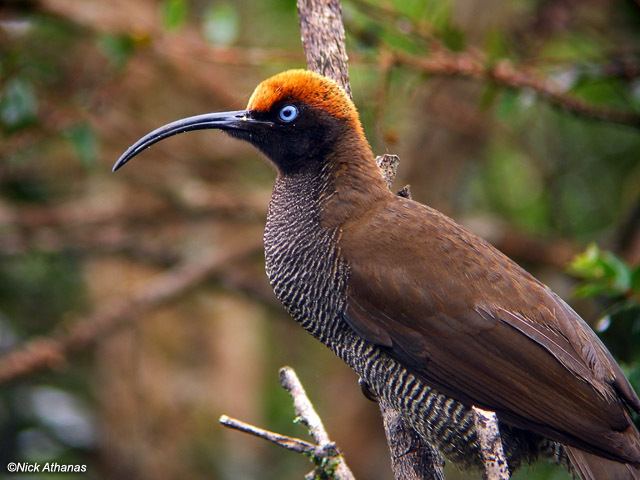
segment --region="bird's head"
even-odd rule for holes
[[[187,118],[170,123],[147,134],[126,150],[113,167],[114,172],[149,146],[167,137],[192,130],[209,129],[220,129],[235,137],[248,141],[266,154],[283,174],[293,173],[302,169],[317,167],[344,138],[366,142],[356,108],[344,90],[335,82],[321,75],[305,70],[289,70],[271,77],[259,84],[250,98],[246,110],[205,114]]]

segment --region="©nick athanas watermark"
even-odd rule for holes
[[[12,473],[87,473],[87,466],[84,464],[63,464],[56,462],[11,462],[7,464],[7,472]]]

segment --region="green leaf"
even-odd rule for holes
[[[415,20],[425,12],[426,2],[423,0],[394,0],[394,9],[399,12],[406,16],[411,20]]]
[[[600,260],[601,253],[599,248],[596,244],[592,243],[585,250],[585,251],[575,256],[575,257],[570,264],[568,270],[572,275],[583,278],[601,278],[604,274],[604,270]]]
[[[106,34],[101,37],[99,41],[99,46],[111,64],[117,69],[123,69],[134,52],[136,46],[136,42],[131,36],[126,34],[122,35],[116,35]]]
[[[92,127],[87,123],[80,123],[67,129],[64,136],[69,140],[82,164],[87,168],[93,167],[96,163],[98,155],[98,143],[96,135]]]
[[[568,269],[571,274],[588,281],[576,289],[576,295],[586,297],[604,294],[611,296],[623,295],[631,289],[633,282],[631,269],[623,260],[611,252],[602,250],[594,244],[590,244],[585,251],[574,258]]]
[[[583,74],[572,88],[572,92],[582,97],[591,103],[602,104],[608,104],[613,106],[617,106],[621,108],[627,106],[628,98],[625,94],[627,90],[625,84],[619,79],[615,78],[611,79],[607,78],[589,78],[587,75]]]
[[[31,123],[36,119],[38,107],[37,100],[33,86],[28,80],[21,78],[15,78],[8,81],[0,97],[0,121],[8,130],[15,130],[24,127]]]
[[[438,31],[442,30],[448,24],[452,21],[453,15],[453,11],[452,2],[448,0],[430,0],[425,2],[424,0],[419,0],[416,2],[416,10],[415,15],[419,15],[424,18]],[[409,3],[404,0],[400,3]]]
[[[206,11],[203,23],[203,29],[205,38],[211,43],[215,45],[224,46],[232,44],[237,40],[239,33],[240,18],[236,9],[231,3],[213,3]]]
[[[188,8],[187,1],[185,0],[164,0],[161,7],[162,11],[163,23],[168,30],[176,30],[182,26],[186,20]]]

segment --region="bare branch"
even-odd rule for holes
[[[318,446],[303,440],[297,438],[284,435],[260,428],[237,419],[222,415],[219,419],[220,424],[228,428],[236,430],[253,435],[257,437],[262,438],[284,448],[301,454],[316,455],[320,456],[324,454],[318,447]]]
[[[345,44],[345,33],[342,18],[342,12],[340,0],[298,0],[297,5],[301,31],[302,42],[309,69],[337,81],[351,97],[348,69],[348,59]]]
[[[497,415],[493,412],[473,407],[474,420],[478,437],[485,470],[483,476],[485,480],[509,480],[510,476],[508,465],[504,454],[503,447],[500,435]]]
[[[284,367],[280,369],[280,382],[282,386],[292,397],[296,414],[299,419],[308,429],[310,434],[317,443],[320,448],[326,451],[334,451],[334,456],[337,461],[335,472],[335,478],[342,480],[354,480],[354,476],[347,465],[343,457],[339,454],[335,445],[330,439],[320,418],[309,399],[297,375],[293,369],[289,367]]]
[[[409,67],[430,75],[437,75],[461,77],[484,81],[491,81],[499,85],[518,90],[527,89],[534,92],[553,106],[573,114],[601,121],[640,128],[640,113],[632,111],[623,111],[607,107],[592,105],[577,97],[563,91],[556,85],[548,79],[542,78],[532,71],[520,70],[506,60],[493,64],[489,63],[481,54],[467,52],[455,53],[440,51],[428,57],[419,57],[401,52],[395,52],[391,54],[395,65]]]
[[[375,160],[389,189],[391,189],[396,176],[400,161],[398,156],[393,154],[385,154],[380,156],[377,156]],[[410,185],[405,185],[396,193],[400,196],[407,198],[411,198]]]
[[[309,430],[310,434],[319,445],[330,443],[328,434],[319,416],[310,401],[301,383],[294,370],[290,367],[284,367],[280,369],[280,382],[282,386],[292,397],[296,414],[302,422]]]

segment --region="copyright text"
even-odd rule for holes
[[[87,466],[84,464],[64,464],[56,462],[9,462],[6,467],[8,473],[87,473]]]

